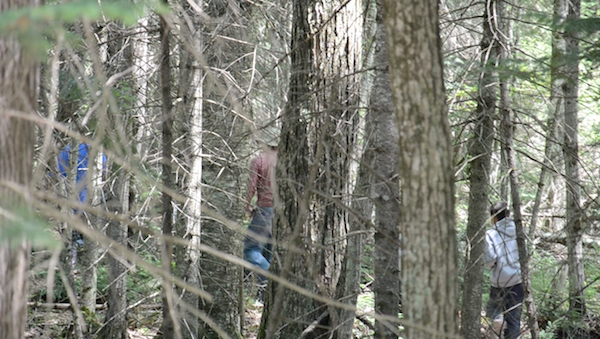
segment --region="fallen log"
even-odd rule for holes
[[[38,309],[44,309],[42,308],[48,309],[67,310],[71,308],[71,304],[69,303],[48,303],[32,302],[28,302],[27,305],[29,308]],[[96,310],[103,310],[107,308],[107,304],[96,304],[95,306]]]
[[[48,309],[67,310],[71,308],[71,303],[50,303],[32,302],[28,302],[27,306],[34,309],[44,309],[42,308]],[[143,304],[132,307],[131,306],[128,308],[133,308],[145,310],[160,310],[163,306],[160,304]],[[96,310],[106,310],[108,306],[107,302],[102,304],[96,304],[95,306]]]

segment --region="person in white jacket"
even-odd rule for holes
[[[505,328],[504,339],[517,339],[520,334],[520,321],[522,310],[523,292],[515,223],[510,217],[507,202],[497,202],[490,207],[491,220],[492,228],[487,231],[485,237],[486,244],[484,254],[485,264],[490,270],[491,283],[490,296],[487,308],[487,314],[493,321],[493,328],[498,336],[501,329]]]

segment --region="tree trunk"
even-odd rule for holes
[[[100,335],[107,339],[128,339],[127,278],[126,255],[117,250],[117,254],[110,254],[107,258],[109,282],[108,291],[108,307]],[[100,140],[111,139],[116,141],[111,149],[126,163],[136,162],[130,149],[129,136],[133,134],[133,125],[130,120],[124,118],[121,110],[116,109],[117,103],[124,109],[126,101],[121,99],[133,94],[127,92],[129,88],[135,88],[134,79],[119,79],[115,86],[118,90],[119,98],[112,95],[111,89],[105,86],[103,90],[108,103],[103,107],[110,107],[109,111],[104,113],[100,118],[105,126],[109,125],[113,128],[107,128],[107,137],[99,133],[95,134]],[[116,167],[115,178],[106,191],[102,192],[102,183],[107,167],[105,156],[100,155],[97,162],[94,181],[96,190],[100,192],[94,196],[93,206],[97,208],[104,207],[113,215],[128,216],[130,211],[131,175],[126,166]],[[135,68],[133,44],[128,42],[124,34],[125,27],[118,23],[113,23],[113,29],[106,33],[106,53],[105,68],[110,75],[123,74],[130,68]],[[127,223],[114,219],[110,219],[106,221],[104,217],[99,216],[96,223],[98,231],[102,232],[105,228],[103,222],[107,224],[106,231],[107,235],[111,240],[112,248],[117,249],[119,245],[127,248],[128,228]]]
[[[225,20],[218,25],[214,24],[207,28],[219,31],[219,37],[211,44],[203,46],[207,63],[219,71],[207,71],[207,79],[204,84],[203,97],[208,99],[203,102],[202,115],[202,155],[206,158],[202,163],[202,181],[207,184],[202,187],[202,199],[209,199],[214,210],[227,219],[239,224],[243,218],[245,206],[241,198],[247,179],[246,168],[238,166],[239,154],[248,154],[249,136],[247,127],[240,117],[245,115],[247,108],[243,106],[245,93],[240,89],[249,87],[249,74],[245,71],[252,67],[247,55],[252,55],[249,45],[228,42],[230,41],[247,41],[246,31],[253,25],[249,20],[254,5],[238,1],[219,1],[206,2],[207,13],[213,17],[221,17]],[[199,337],[220,338],[219,330],[233,338],[240,338],[243,314],[240,305],[240,296],[242,292],[242,268],[222,258],[202,253],[199,261],[202,287],[214,297],[213,301],[200,300],[200,308],[214,321],[214,325],[206,322],[200,324]],[[202,244],[212,247],[226,254],[242,256],[242,238],[240,232],[220,220],[212,218],[202,218]]]
[[[360,281],[362,270],[364,250],[367,234],[372,226],[371,220],[373,212],[373,202],[371,197],[374,163],[374,152],[372,144],[374,123],[370,117],[371,113],[367,112],[365,119],[365,133],[363,151],[358,170],[356,187],[352,195],[351,211],[343,269],[338,283],[337,300],[352,306],[356,307],[357,299],[360,292]],[[339,321],[340,325],[333,338],[340,339],[352,338],[356,311],[340,310],[339,315]]]
[[[97,294],[98,268],[98,261],[100,253],[98,245],[94,239],[83,238],[83,246],[78,250],[77,259],[77,265],[81,271],[80,277],[81,287],[80,304],[82,311],[86,314],[88,319],[93,319],[95,322],[96,309],[95,309]],[[86,182],[81,182],[76,184],[76,193],[80,190],[82,185],[87,186],[88,192],[92,192],[98,189],[95,185],[95,180],[94,175],[100,175],[96,171],[95,165],[96,161],[94,156],[97,152],[88,152],[88,167],[85,179]],[[81,221],[85,225],[92,228],[100,228],[100,225],[96,225],[96,218],[86,213],[80,211],[75,214]],[[81,201],[81,203],[88,204],[92,201],[89,198],[88,201]],[[87,330],[92,330],[88,325]]]
[[[190,246],[178,246],[176,259],[178,270],[177,275],[191,285],[201,288],[200,261],[201,253],[198,248],[201,242],[202,169],[203,164],[202,155],[203,84],[202,80],[203,74],[200,60],[195,56],[202,56],[203,43],[202,30],[203,25],[199,21],[199,17],[194,15],[190,18],[184,17],[185,22],[192,22],[191,27],[186,24],[181,25],[181,35],[179,73],[179,97],[183,99],[178,106],[178,117],[183,121],[189,121],[189,125],[184,125],[182,133],[186,138],[186,150],[182,160],[187,163],[189,170],[189,176],[182,190],[187,190],[188,194],[187,211],[187,219],[177,227],[177,236],[190,242]],[[197,338],[199,334],[200,320],[188,308],[181,309],[183,327],[181,336],[185,339]],[[182,300],[190,307],[196,309],[201,305],[199,296],[189,291],[179,290]],[[182,7],[189,10],[190,6],[186,1],[182,1]],[[196,5],[203,8],[203,1],[196,0]],[[187,15],[188,11],[183,14]]]
[[[504,148],[510,171],[510,187],[515,225],[517,238],[518,249],[524,295],[523,302],[523,307],[528,317],[527,325],[529,329],[532,339],[537,339],[539,335],[539,328],[537,320],[537,312],[532,293],[529,265],[529,258],[527,249],[526,238],[522,223],[521,207],[518,178],[516,158],[513,142],[514,127],[511,118],[511,113],[508,91],[508,87],[501,83],[501,107],[502,127],[504,139]],[[503,83],[507,80],[503,78]]]
[[[133,66],[133,77],[135,82],[136,106],[136,144],[138,158],[141,163],[145,163],[152,141],[151,134],[151,116],[148,107],[148,98],[150,94],[149,84],[151,73],[152,58],[149,49],[149,36],[147,32],[149,30],[148,17],[140,19],[136,31],[137,38],[132,40]]]
[[[500,21],[498,7],[502,6],[501,1],[488,0],[484,9],[483,22],[483,36],[481,42],[481,49],[482,57],[481,64],[482,70],[480,78],[474,124],[469,152],[472,160],[470,164],[468,219],[466,233],[467,238],[461,319],[461,334],[468,339],[475,339],[481,337],[481,310],[482,300],[483,258],[485,227],[489,219],[489,176],[491,165],[491,156],[494,137],[494,130],[493,117],[495,113],[498,93],[498,76],[497,72],[499,43],[497,39],[502,33],[497,30]]]
[[[279,256],[283,259],[283,272],[294,272],[288,278],[291,282],[321,296],[335,298],[345,252],[349,213],[351,165],[356,142],[355,137],[358,120],[359,79],[358,72],[361,61],[361,49],[362,21],[359,17],[361,8],[359,0],[345,1],[294,1],[293,48],[299,48],[298,54],[292,54],[292,61],[302,53],[304,69],[295,68],[292,72],[307,72],[311,75],[304,79],[303,89],[314,89],[312,97],[308,96],[304,107],[292,107],[301,103],[293,100],[309,92],[295,93],[297,77],[291,79],[289,100],[283,123],[283,149],[279,150],[279,157],[285,167],[278,167],[278,180],[304,185],[302,195],[294,196],[300,190],[296,187],[281,189],[285,221],[275,226],[283,231],[276,238],[289,241],[301,252],[286,251]],[[293,292],[285,293],[279,288],[275,301],[276,308],[266,311],[275,315],[271,320],[267,337],[271,338],[281,317],[289,320],[280,330],[280,337],[298,338],[306,327],[326,312],[329,316],[321,318],[320,325],[309,335],[317,336],[338,327],[339,321],[336,310],[299,293]],[[297,129],[293,140],[286,134]],[[282,302],[284,307],[281,312],[275,311]],[[307,214],[298,214],[300,209],[306,209]],[[313,38],[297,40],[305,35]],[[296,162],[290,158],[306,158]],[[308,163],[313,167],[304,172]],[[305,154],[301,148],[308,148]]]
[[[418,2],[403,0],[384,0],[384,18],[387,30],[392,89],[400,138],[400,177],[402,181],[401,229],[402,239],[402,282],[404,326],[405,332],[402,336],[409,339],[424,338],[444,338],[458,333],[457,302],[457,246],[455,230],[454,199],[454,170],[452,160],[450,131],[445,101],[438,19],[438,2],[434,0]]]
[[[309,158],[307,140],[307,122],[301,115],[309,109],[310,83],[310,76],[312,69],[311,33],[308,16],[310,4],[304,1],[293,1],[292,36],[290,57],[291,69],[288,98],[282,118],[281,136],[278,151],[278,159],[276,171],[277,185],[274,190],[279,198],[276,202],[272,236],[277,240],[270,271],[287,280],[293,272],[302,276],[305,271],[292,271],[296,251],[285,252],[292,247],[303,250],[301,239],[304,224],[307,218],[308,204],[308,192],[313,186],[314,174],[309,167]],[[273,339],[281,320],[284,306],[285,287],[273,282],[269,282],[260,326],[257,339]]]
[[[586,304],[584,296],[585,276],[583,264],[582,241],[583,230],[581,218],[581,189],[579,175],[578,130],[578,94],[579,72],[579,35],[577,29],[572,25],[565,30],[565,37],[566,49],[569,53],[566,58],[565,73],[567,80],[563,83],[564,101],[564,130],[563,155],[565,162],[566,194],[566,225],[569,272],[569,309],[580,316],[586,314]],[[580,18],[581,0],[568,1],[568,20],[573,22]]]
[[[100,36],[106,43],[99,46],[95,44],[91,47],[91,53],[100,52],[102,59],[94,55],[92,58],[96,80],[101,90],[101,95],[96,95],[100,101],[94,128],[94,138],[102,141],[111,137],[115,140],[119,139],[126,144],[125,140],[118,138],[127,132],[118,124],[121,120],[119,115],[114,114],[116,105],[112,96],[111,89],[106,86],[107,73],[117,72],[123,69],[130,62],[131,58],[125,59],[121,57],[126,49],[120,31],[114,32],[103,32]],[[78,264],[81,270],[81,291],[80,302],[82,310],[86,315],[86,320],[90,320],[91,325],[97,323],[96,314],[96,308],[98,273],[98,264],[100,257],[99,243],[94,238],[83,238],[83,244],[78,255]],[[84,196],[79,196],[79,202],[97,207],[101,204],[103,197],[101,184],[104,164],[103,157],[98,151],[97,147],[80,142],[78,146],[79,152],[77,156],[77,171],[84,172],[82,182],[77,182],[75,192],[79,193],[84,187],[88,193]],[[84,225],[103,233],[104,219],[78,210],[77,215],[80,215]],[[92,36],[91,27],[85,27],[88,37]],[[85,150],[85,162],[80,162],[80,158]],[[88,326],[86,331],[91,332],[95,330],[92,326]],[[107,128],[112,121],[116,128]],[[109,118],[109,112],[113,114]],[[83,233],[83,229],[78,231]],[[76,321],[75,326],[79,326]]]
[[[32,51],[25,51],[15,37],[4,35],[0,38],[0,106],[0,166],[0,204],[4,212],[0,216],[0,232],[9,227],[19,227],[9,221],[15,209],[25,207],[22,196],[5,185],[16,184],[28,188],[32,175],[35,132],[32,123],[19,117],[36,113],[39,78],[39,65],[31,56]],[[29,243],[24,239],[4,239],[0,244],[0,338],[13,339],[23,338],[26,325],[27,310],[28,276],[30,253]],[[0,2],[0,13],[26,6],[38,6],[39,0],[15,0]]]
[[[549,306],[556,310],[564,301],[565,291],[567,290],[568,266],[567,261],[563,259],[559,256],[557,259],[557,264],[555,270],[554,278],[551,284],[549,294]]]
[[[162,183],[165,188],[173,189],[175,187],[172,171],[173,137],[173,127],[171,85],[170,52],[170,29],[165,18],[161,16],[160,21],[160,36],[161,40],[160,65],[160,82],[162,107]],[[163,321],[160,332],[163,338],[181,338],[180,324],[177,320],[175,305],[175,299],[173,285],[169,280],[163,278],[162,284],[163,292],[162,301]],[[171,237],[173,233],[173,211],[172,198],[168,192],[163,191],[162,196],[162,218],[163,226],[162,233],[164,237],[162,240],[161,251],[162,269],[166,272],[172,273],[173,246],[168,241],[168,237]]]
[[[109,276],[108,307],[101,335],[101,338],[110,339],[128,339],[127,305],[127,268],[121,261],[126,260],[123,258],[115,258],[112,254],[107,257],[108,264]],[[116,183],[116,195],[107,204],[110,210],[118,215],[127,215],[129,212],[130,176],[123,167]],[[124,245],[127,243],[128,232],[128,228],[126,224],[115,220],[110,220],[107,231],[107,235],[116,243]]]
[[[398,151],[398,130],[394,123],[394,104],[392,98],[389,68],[387,44],[383,19],[383,9],[381,1],[377,1],[378,6],[376,21],[377,25],[375,61],[376,73],[371,94],[371,106],[370,119],[374,120],[375,128],[373,148],[375,155],[373,181],[373,200],[376,214],[375,218],[374,279],[375,313],[394,318],[398,317],[399,307],[399,297],[400,285],[398,260],[399,240],[399,220],[400,216],[399,203]],[[376,331],[375,338],[398,338],[397,323],[376,317],[375,324]]]
[[[555,177],[558,169],[562,167],[560,163],[562,163],[560,145],[564,139],[564,97],[563,86],[567,80],[565,76],[565,64],[567,56],[566,44],[563,30],[561,28],[564,24],[568,13],[567,0],[554,0],[554,21],[552,39],[552,54],[550,68],[551,81],[550,88],[550,108],[546,125],[546,133],[543,166],[541,168],[540,176],[538,182],[538,187],[532,209],[529,237],[533,239],[537,230],[538,215],[541,205],[545,187],[550,175]]]

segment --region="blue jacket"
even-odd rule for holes
[[[85,202],[87,197],[87,183],[86,178],[88,170],[89,150],[89,144],[82,143],[78,145],[77,160],[76,189],[78,190],[79,202]],[[58,165],[60,173],[65,177],[67,176],[67,172],[70,165],[71,146],[67,145],[60,153],[58,157]],[[106,156],[102,154],[102,165],[103,171],[106,171]]]

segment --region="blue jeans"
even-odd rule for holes
[[[520,333],[520,321],[522,310],[522,304],[524,296],[522,283],[505,288],[491,287],[490,294],[490,298],[487,307],[487,316],[493,319],[497,318],[502,314],[503,314],[506,325],[504,336],[505,339],[516,339]]]
[[[271,252],[271,243],[269,242],[271,235],[273,212],[273,207],[259,207],[252,211],[252,219],[248,228],[248,233],[244,241],[244,259],[254,265],[263,269],[268,270],[270,266]],[[264,281],[267,279],[263,276],[259,275],[260,281]]]
[[[244,250],[244,259],[252,264],[265,270],[269,270],[270,264],[262,253],[261,249],[254,247],[256,248],[249,248]],[[267,279],[263,276],[258,274],[260,281],[264,281]]]

